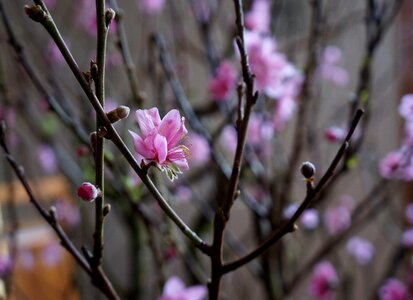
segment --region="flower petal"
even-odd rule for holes
[[[180,146],[172,149],[168,151],[168,155],[167,159],[172,163],[174,164],[182,170],[186,170],[189,169],[188,161],[187,160],[185,151],[190,151],[184,146]]]
[[[163,289],[163,296],[169,296],[173,297],[174,296],[180,295],[185,288],[185,284],[183,282],[179,277],[175,276],[174,276],[170,278],[169,278],[165,284],[165,285]]]
[[[154,146],[156,151],[159,164],[163,164],[165,162],[168,152],[167,141],[165,137],[159,134],[157,134],[154,139]]]
[[[159,114],[157,108],[153,108],[149,110],[140,110],[140,109],[136,111],[136,118],[142,134],[145,136],[150,134],[156,129],[155,124],[158,123]]]
[[[175,136],[177,135],[180,130],[182,122],[180,114],[178,110],[174,109],[170,111],[169,111],[162,120],[160,125],[159,128],[159,133],[166,137],[169,146],[172,147],[176,144],[171,144],[171,142],[176,140]]]
[[[151,149],[153,148],[151,144],[148,144],[146,140],[144,141],[139,135],[134,132],[129,130],[129,133],[132,135],[134,147],[135,151],[144,158],[148,159],[152,159],[154,155],[154,151]]]
[[[198,286],[193,286],[185,289],[184,296],[186,296],[182,299],[189,300],[200,300],[205,299],[205,298],[207,294],[207,289],[206,287],[201,285],[196,285]]]

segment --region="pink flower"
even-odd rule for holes
[[[262,33],[268,33],[270,25],[270,5],[268,0],[255,0],[250,11],[245,14],[245,25],[248,30],[255,31]]]
[[[335,46],[327,46],[324,51],[321,57],[320,67],[319,68],[321,75],[324,79],[328,80],[340,86],[345,86],[348,82],[349,79],[347,71],[341,67],[335,64],[340,63],[342,56],[341,50]]]
[[[349,254],[353,256],[360,265],[367,265],[372,260],[374,253],[374,247],[371,242],[363,238],[357,237],[351,237],[353,238],[349,239],[346,245],[346,248]]]
[[[57,163],[55,154],[53,150],[49,145],[44,144],[37,146],[37,156],[39,160],[39,162],[42,168],[45,172],[49,174],[53,173],[57,171]]]
[[[325,130],[324,135],[327,141],[332,142],[340,142],[344,140],[346,136],[346,131],[343,127],[331,126]]]
[[[193,164],[198,166],[205,165],[210,159],[210,147],[208,142],[204,137],[200,135],[195,133],[191,133],[189,136],[190,143],[189,148],[191,154],[190,159],[190,160]]]
[[[334,291],[337,286],[339,281],[338,276],[334,267],[329,261],[324,261],[317,264],[314,268],[310,281],[308,290],[311,295],[316,299],[325,300],[332,299],[334,295]]]
[[[312,208],[308,208],[310,209],[306,209],[301,216],[300,221],[301,226],[303,226],[303,228],[309,230],[313,230],[318,226],[319,222],[319,215],[317,210]]]
[[[338,234],[348,228],[351,224],[351,215],[350,211],[346,206],[342,205],[338,205],[338,206],[328,208],[325,213],[324,216],[324,223],[328,232],[332,235],[334,235]]]
[[[237,133],[235,129],[232,125],[226,125],[223,129],[219,138],[220,144],[229,154],[234,155],[236,150],[237,144]]]
[[[99,192],[97,188],[92,184],[88,182],[83,182],[77,189],[77,193],[78,197],[84,201],[88,202],[92,202],[93,201],[98,197]]]
[[[291,98],[285,97],[287,98],[282,98],[277,101],[275,107],[273,116],[272,120],[274,127],[277,131],[280,131],[284,129],[285,123],[291,119],[296,108],[296,104],[293,98]]]
[[[144,11],[146,13],[150,15],[154,15],[160,13],[162,10],[164,6],[165,2],[165,0],[137,0],[138,7]]]
[[[237,77],[237,73],[235,69],[232,64],[228,61],[222,61],[218,67],[214,76],[210,80],[208,88],[213,100],[218,101],[224,100],[228,98],[231,93],[235,88]]]
[[[136,115],[137,121],[140,128],[141,135],[136,134],[135,132],[129,131],[132,136],[135,150],[137,154],[138,161],[142,164],[147,164],[153,161],[162,171],[166,171],[168,176],[172,180],[177,178],[177,173],[181,173],[181,170],[186,170],[189,168],[187,160],[187,156],[189,152],[188,148],[180,143],[187,133],[184,123],[185,119],[180,114],[178,110],[174,109],[168,112],[161,121],[157,107],[146,110],[137,110]]]
[[[169,278],[165,285],[163,289],[163,295],[157,300],[201,300],[205,298],[207,294],[207,290],[205,286],[199,285],[194,286],[190,287],[185,287],[185,285],[181,279],[175,276]]]
[[[399,178],[400,176],[399,172],[401,165],[403,156],[401,152],[397,151],[394,151],[389,153],[380,161],[379,166],[379,171],[380,175],[384,178],[389,179]]]
[[[64,198],[62,198],[57,200],[54,204],[57,213],[57,217],[59,221],[67,225],[72,228],[78,225],[80,221],[80,217],[81,218],[79,209],[68,200]]]
[[[386,280],[386,282],[380,287],[379,292],[379,296],[380,300],[408,300],[408,292],[406,286],[400,281],[394,278],[390,278]]]
[[[406,247],[413,249],[413,228],[411,229],[409,229],[403,232],[401,239],[401,243]]]
[[[42,261],[45,265],[50,267],[54,266],[60,262],[63,254],[61,245],[56,242],[52,242],[42,249],[41,253],[41,257]]]
[[[285,97],[290,97],[294,98],[300,88],[302,80],[302,76],[298,71],[286,58],[283,54],[277,51],[277,45],[275,39],[267,36],[263,36],[256,32],[246,31],[244,37],[246,51],[248,55],[250,67],[252,72],[255,76],[255,88],[259,91],[263,91],[269,98],[279,99]]]
[[[412,121],[413,119],[413,94],[407,94],[402,97],[400,105],[398,110],[400,115],[408,121]]]

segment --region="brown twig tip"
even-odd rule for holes
[[[114,18],[115,20],[116,15],[115,11],[111,8],[108,8],[105,13],[105,19],[106,27],[110,27],[109,26],[111,23]]]
[[[98,67],[97,63],[93,60],[91,60],[90,63],[90,73],[92,77],[92,78],[96,83],[98,76]]]
[[[103,209],[103,214],[105,217],[109,214],[111,210],[111,206],[110,204],[106,204]]]
[[[25,5],[24,8],[24,10],[27,16],[31,19],[36,22],[43,23],[47,18],[47,14],[40,5],[34,5],[28,6],[30,5]]]

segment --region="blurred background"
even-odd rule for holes
[[[245,166],[240,183],[242,190],[240,200],[235,202],[225,237],[225,260],[230,261],[249,252],[286,218],[290,217],[305,195],[305,185],[299,170],[300,162],[308,160],[317,165],[316,181],[324,174],[346,134],[354,102],[366,108],[366,120],[355,134],[355,146],[321,198],[299,221],[299,230],[287,236],[262,257],[224,277],[221,299],[411,299],[413,283],[413,232],[413,211],[410,181],[413,177],[394,175],[382,159],[390,152],[400,148],[411,155],[403,120],[398,111],[401,97],[413,92],[412,60],[413,42],[413,1],[384,0],[380,1],[318,1],[321,14],[317,19],[313,2],[305,0],[244,1],[248,32],[254,33],[268,15],[268,28],[256,36],[266,46],[262,56],[277,54],[283,65],[280,86],[290,91],[288,97],[263,87],[250,124]],[[139,132],[134,114],[137,109],[157,106],[162,116],[172,108],[180,109],[190,133],[185,141],[190,150],[189,169],[172,183],[159,170],[151,170],[150,175],[178,214],[207,241],[212,241],[212,219],[216,204],[225,192],[225,166],[231,166],[234,149],[234,129],[237,100],[236,83],[241,79],[238,53],[234,46],[235,16],[232,1],[204,0],[121,0],[108,2],[119,18],[110,27],[107,52],[106,112],[124,104],[131,108],[131,116],[114,125],[129,147],[134,148],[128,130]],[[56,206],[58,219],[76,245],[91,248],[94,222],[94,205],[76,198],[76,187],[84,181],[94,182],[94,164],[88,137],[95,129],[95,113],[47,32],[25,15],[23,7],[28,1],[2,1],[3,12],[0,30],[0,118],[7,123],[7,142],[15,158],[22,166],[38,198],[45,207]],[[105,249],[103,267],[122,299],[158,299],[168,278],[178,276],[189,286],[207,283],[209,276],[209,261],[191,245],[161,210],[115,147],[107,141],[106,199],[113,207],[105,222]],[[52,230],[36,211],[3,158],[0,162],[0,201],[1,217],[0,272],[3,299],[103,299],[101,293],[92,286],[89,279],[60,245]],[[58,1],[45,2],[81,70],[87,71],[96,51],[96,22],[94,0]],[[183,112],[176,88],[169,78],[159,54],[165,51],[189,103],[211,138],[210,144]],[[328,262],[335,269],[326,293],[317,293],[317,265]],[[406,298],[384,298],[380,290],[390,278],[405,286],[397,290]],[[378,32],[372,20],[371,3],[377,5],[374,13],[384,27],[375,45],[368,41]],[[302,146],[297,156],[291,158],[298,137]],[[163,38],[165,49],[154,43],[154,34]],[[217,163],[213,153],[221,155],[225,165]],[[221,68],[223,62],[230,64],[229,71]],[[12,35],[5,27],[5,19],[11,27]],[[20,47],[13,47],[13,37]],[[306,113],[300,115],[304,103]]]

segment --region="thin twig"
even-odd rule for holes
[[[224,273],[232,271],[242,266],[265,252],[275,243],[288,233],[294,231],[294,225],[295,223],[307,207],[309,207],[311,203],[317,200],[318,194],[334,175],[335,170],[348,149],[351,137],[364,112],[360,108],[356,113],[346,139],[342,144],[329,167],[316,186],[312,189],[307,189],[307,194],[302,203],[292,217],[288,221],[284,223],[271,234],[267,240],[250,253],[243,257],[233,262],[227,264],[222,267]]]

